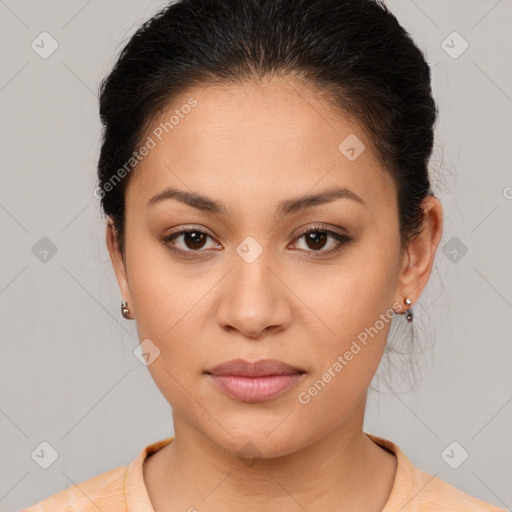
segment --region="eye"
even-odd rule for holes
[[[318,253],[322,255],[330,255],[339,251],[346,243],[351,241],[352,239],[346,235],[335,232],[326,228],[322,225],[315,225],[307,228],[301,231],[295,241],[304,239],[306,247],[303,251],[311,253]],[[208,239],[214,240],[208,233],[200,229],[192,228],[173,233],[165,237],[162,241],[171,252],[186,256],[192,256],[193,253],[207,252],[209,251],[200,249],[218,249],[223,247],[213,242],[213,247],[207,247],[207,243]],[[330,240],[331,249],[323,250],[326,245],[329,246]]]
[[[176,232],[164,238],[162,241],[172,252],[179,253],[204,252],[199,250],[206,246],[206,242],[208,238],[213,239],[208,233],[199,229],[187,229]],[[177,247],[176,240],[181,238],[182,245],[181,248]]]
[[[296,241],[304,238],[306,248],[306,252],[320,253],[322,255],[330,255],[335,253],[342,249],[344,245],[352,240],[349,236],[335,232],[326,228],[321,225],[316,226],[311,226],[301,231]],[[329,245],[329,240],[331,241],[330,248],[326,250],[321,250],[327,245]]]

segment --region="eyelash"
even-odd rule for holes
[[[303,230],[298,233],[295,239],[296,242],[306,235],[312,233],[321,233],[326,234],[337,241],[338,243],[336,247],[327,251],[319,250],[317,251],[311,250],[305,251],[308,253],[320,254],[320,257],[333,255],[341,250],[347,242],[353,241],[351,240],[353,239],[346,235],[337,233],[328,229],[322,225],[314,225]],[[184,234],[193,233],[197,233],[208,236],[213,239],[208,233],[200,229],[193,229],[181,230],[165,237],[161,240],[170,252],[186,257],[194,257],[191,253],[207,252],[203,250],[189,250],[185,251],[172,246],[171,241]],[[310,257],[317,257],[315,256],[307,256]]]

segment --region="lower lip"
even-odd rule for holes
[[[229,375],[209,375],[213,381],[223,392],[232,397],[247,402],[257,402],[266,400],[277,396],[289,390],[303,375],[299,373],[285,375],[274,375],[262,377],[248,377]]]

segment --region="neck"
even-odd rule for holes
[[[156,510],[164,512],[181,508],[185,510],[196,508],[214,512],[229,510],[238,505],[255,512],[278,508],[283,511],[304,509],[330,511],[338,510],[380,512],[385,505],[393,484],[396,464],[395,456],[375,444],[362,431],[365,403],[362,409],[348,420],[333,429],[326,435],[289,454],[270,458],[243,459],[219,446],[190,425],[180,414],[173,411],[175,434],[174,441],[161,450],[158,471],[148,472],[148,492]]]

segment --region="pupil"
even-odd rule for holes
[[[204,240],[197,241],[205,236],[201,233],[193,232],[190,232],[185,234],[185,241],[188,247],[193,249],[195,248],[196,249],[202,247],[203,244],[204,246]],[[191,240],[192,244],[191,248],[187,242],[187,240]]]
[[[323,246],[325,242],[326,235],[325,233],[317,232],[313,232],[315,233],[310,233],[306,238],[309,243],[309,241],[313,242],[313,247],[310,247],[315,249],[323,247]],[[322,233],[319,236],[318,233]]]

